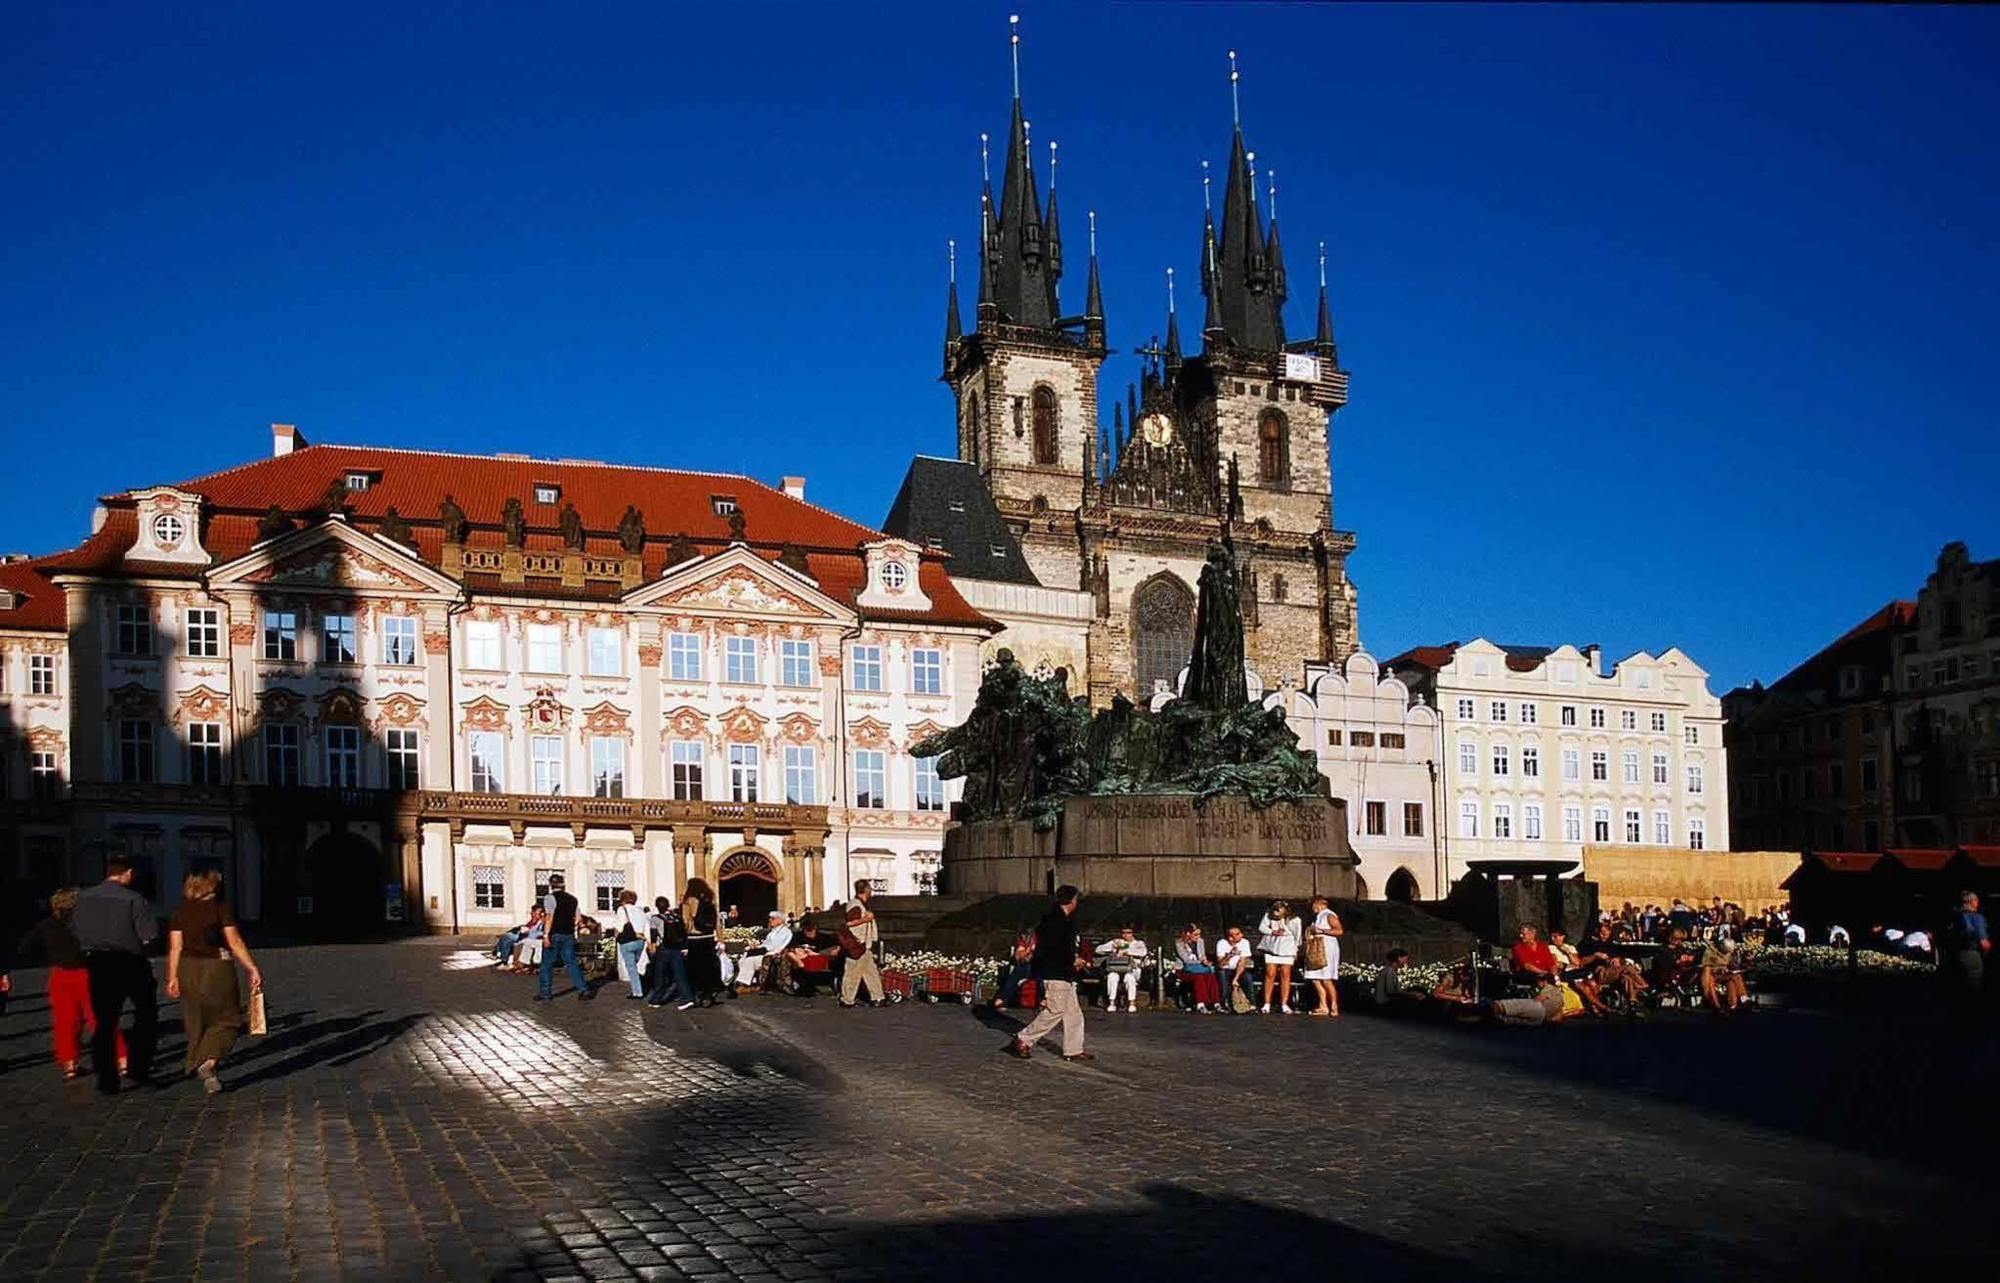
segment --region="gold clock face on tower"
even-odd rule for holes
[[[1143,417],[1140,422],[1140,429],[1146,440],[1154,446],[1164,446],[1173,440],[1175,434],[1172,422],[1164,413],[1154,412]]]

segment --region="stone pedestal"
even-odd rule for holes
[[[1182,898],[1283,897],[1301,902],[1315,893],[1342,900],[1354,897],[1357,858],[1347,838],[1345,804],[1338,799],[1313,798],[1257,810],[1241,797],[1217,797],[1200,806],[1184,795],[1149,794],[1068,799],[1056,827],[1040,832],[1022,821],[977,821],[957,825],[946,834],[942,861],[941,888],[953,895],[1046,894],[1059,884],[1075,884],[1089,895]]]

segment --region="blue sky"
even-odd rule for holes
[[[396,7],[355,4],[160,11],[151,6],[8,6],[0,64],[0,431],[7,469],[0,548],[43,553],[83,537],[96,494],[225,467],[268,450],[268,422],[293,421],[313,440],[578,456],[808,478],[811,497],[870,523],[881,520],[912,452],[952,452],[950,399],[937,377],[946,238],[976,238],[977,133],[1005,129],[1008,9],[1023,13],[1023,91],[1037,140],[1060,140],[1066,241],[1081,249],[1085,208],[1098,210],[1111,344],[1128,352],[1161,326],[1164,267],[1194,273],[1202,159],[1223,160],[1229,121],[1225,50],[1241,52],[1245,135],[1278,180],[1294,281],[1327,240],[1337,329],[1354,396],[1334,429],[1335,524],[1357,531],[1362,638],[1376,653],[1480,633],[1504,642],[1598,641],[1615,654],[1679,644],[1727,685],[1782,671],[1891,596],[1913,594],[1946,539],[2000,557],[1997,220],[2000,12],[1970,8],[1009,6]],[[1107,365],[1107,390],[1133,375],[1123,354]]]

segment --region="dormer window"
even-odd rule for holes
[[[992,557],[997,558],[1004,558],[1006,555],[1006,549],[1004,545],[995,544],[990,546],[990,552]]]
[[[727,516],[735,513],[739,510],[735,496],[721,495],[713,495],[711,499],[712,510],[716,516]]]
[[[885,563],[882,569],[882,580],[885,588],[893,592],[900,592],[908,583],[908,570],[902,562],[892,562]]]
[[[533,495],[535,503],[545,505],[554,505],[560,501],[561,490],[559,485],[552,483],[535,483],[533,487]]]
[[[944,540],[940,537],[932,536],[926,539],[926,546],[932,550],[943,550],[944,546]]]
[[[357,493],[368,490],[379,477],[378,473],[362,470],[350,470],[344,474],[344,486],[350,493]]]
[[[948,503],[949,511],[956,513],[962,513],[966,511],[965,504],[962,499],[951,499]]]

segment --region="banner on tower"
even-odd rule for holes
[[[1287,381],[1311,383],[1318,383],[1320,376],[1320,365],[1318,357],[1288,352],[1285,356],[1284,377]]]

